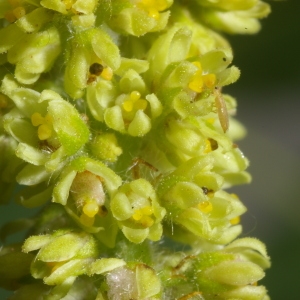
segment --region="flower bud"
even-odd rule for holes
[[[125,3],[119,4],[122,9],[118,9],[110,8],[112,13],[112,17],[108,23],[113,29],[120,32],[137,36],[141,36],[149,32],[153,32],[162,30],[166,27],[167,23],[170,13],[169,11],[163,12],[167,8],[172,5],[173,0],[152,1],[142,0],[137,2],[133,4],[132,1],[127,0]],[[118,0],[117,2],[122,2]]]
[[[204,298],[208,297],[212,293],[220,299],[231,299],[231,297],[239,299],[263,299],[266,295],[266,289],[255,283],[264,277],[264,269],[269,266],[269,259],[266,254],[264,245],[260,242],[254,239],[248,238],[237,240],[220,250],[211,252],[204,251],[195,256],[188,256],[181,261],[174,269],[175,273],[179,276],[185,275],[195,290],[200,290]],[[256,262],[258,257],[266,262],[265,266],[262,266]]]
[[[42,278],[47,285],[55,285],[63,283],[68,277],[75,277],[86,273],[89,265],[98,254],[98,249],[95,239],[89,234],[82,232],[81,233],[62,231],[58,231],[51,235],[32,236],[25,241],[22,249],[25,253],[39,249],[35,259],[32,263],[31,268],[31,273],[34,278]]]
[[[258,19],[265,17],[270,13],[270,7],[268,4],[261,1],[248,1],[236,1],[232,4],[231,1],[221,1],[221,3],[213,4],[209,3],[208,8],[199,7],[199,12],[201,20],[205,23],[220,31],[224,31],[228,33],[250,34],[257,33],[260,29],[260,24]],[[209,8],[209,6],[215,6],[215,8]]]

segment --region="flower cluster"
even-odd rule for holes
[[[269,6],[261,1],[195,0],[191,1],[155,0],[8,0],[0,4],[0,72],[2,83],[0,89],[0,170],[1,205],[8,202],[17,183],[16,202],[28,208],[41,206],[42,210],[33,220],[16,220],[4,226],[0,232],[2,238],[25,227],[31,231],[23,244],[0,248],[0,286],[15,291],[11,299],[103,299],[118,300],[141,299],[268,299],[266,288],[257,285],[269,263],[264,244],[252,238],[236,239],[242,231],[240,216],[247,210],[238,196],[227,191],[229,187],[250,182],[251,178],[247,171],[248,161],[234,141],[245,136],[245,129],[235,118],[236,100],[223,92],[223,87],[233,83],[239,78],[240,70],[232,64],[233,55],[229,44],[220,32],[253,33],[259,30],[259,19],[269,14]],[[166,239],[178,246],[185,245],[185,254],[169,253]]]

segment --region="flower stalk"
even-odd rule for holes
[[[240,70],[232,64],[233,58],[231,47],[221,33],[256,33],[260,28],[259,20],[270,13],[269,5],[261,1],[163,0],[11,0],[0,3],[0,73],[2,82],[0,89],[0,170],[1,205],[8,203],[17,184],[19,191],[14,197],[16,202],[28,208],[40,207],[40,213],[32,220],[14,220],[2,228],[0,233],[4,244],[0,252],[0,286],[15,291],[9,299],[93,299],[97,300],[162,299],[248,299],[269,300],[266,288],[258,283],[265,275],[264,270],[271,265],[263,243],[253,238],[238,238],[242,231],[240,219],[247,209],[237,195],[227,192],[226,188],[250,182],[251,178],[246,170],[249,162],[235,142],[245,135],[245,129],[234,117],[237,105],[235,98],[224,93],[224,87],[235,82],[240,76]],[[5,239],[9,234],[24,229],[28,229],[28,238],[16,245],[5,245]]]

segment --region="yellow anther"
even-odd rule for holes
[[[158,20],[160,16],[159,12],[163,11],[164,10],[168,7],[167,1],[163,0],[142,0],[139,4],[139,6],[143,9],[147,11],[149,16],[157,20]]]
[[[104,68],[100,76],[104,79],[107,80],[111,80],[113,76],[113,72],[111,68],[109,67],[105,67],[107,68]]]
[[[200,62],[199,61],[195,61],[194,63],[193,61],[193,65],[194,65],[198,68],[197,73],[199,71],[201,75],[202,73],[202,67]]]
[[[147,101],[143,99],[140,99],[141,95],[139,92],[135,91],[133,91],[127,99],[128,100],[124,101],[122,105],[124,110],[127,112],[130,112],[140,110],[145,110],[147,106]]]
[[[92,217],[92,218],[83,213],[84,214],[81,214],[80,218],[80,222],[85,226],[89,227],[93,226],[94,222],[94,217]]]
[[[204,153],[208,153],[212,151],[212,149],[211,144],[209,140],[206,140],[205,142],[205,146]]]
[[[201,64],[199,61],[192,62],[198,69],[193,76],[192,79],[189,84],[189,88],[194,91],[198,93],[201,93],[204,89],[204,87],[211,89],[215,86],[216,82],[216,75],[212,73],[210,74],[208,74],[202,75],[203,72]]]
[[[40,140],[45,140],[51,137],[52,133],[52,131],[51,127],[47,124],[43,124],[38,127],[38,136]]]
[[[134,211],[134,213],[132,216],[132,218],[140,224],[146,227],[151,227],[154,222],[154,220],[149,216],[153,214],[153,208],[150,206],[146,206],[142,208]]]
[[[83,206],[82,210],[84,214],[91,218],[93,218],[99,211],[99,206],[95,200],[91,200],[89,201]]]
[[[50,125],[52,124],[52,117],[48,114],[46,114],[45,119],[44,117],[45,123],[46,123]]]
[[[145,110],[147,106],[147,101],[143,99],[141,99],[137,100],[134,104],[135,111],[136,110]]]
[[[150,206],[146,206],[141,209],[141,210],[144,215],[151,215],[153,212],[153,208]]]
[[[20,7],[15,7],[17,8],[13,9],[13,13],[16,18],[16,19],[20,19],[21,17],[25,16],[26,12],[25,8],[21,6],[18,6]]]
[[[18,19],[22,17],[26,14],[25,8],[21,6],[21,1],[19,0],[8,0],[9,3],[12,8],[11,10],[10,10],[5,13],[4,17],[8,22],[12,23]]]
[[[192,90],[198,93],[201,93],[203,90],[203,85],[204,85],[203,81],[202,76],[197,73],[199,72],[196,72],[196,73],[193,77],[192,81],[189,83],[188,87]]]
[[[40,140],[45,140],[51,137],[52,133],[52,120],[51,116],[47,114],[45,117],[42,117],[41,114],[36,112],[31,117],[31,121],[34,127],[35,126],[39,126],[38,131],[38,136]]]
[[[230,223],[233,225],[239,224],[240,222],[240,217],[238,216],[230,220]]]
[[[212,202],[206,201],[204,201],[198,204],[198,208],[204,213],[208,213],[212,211],[213,207],[211,203]]]
[[[37,113],[34,113],[31,117],[31,121],[33,125],[34,126],[38,126],[44,123],[44,117],[41,116],[41,114],[36,112]]]
[[[122,105],[124,110],[127,112],[131,112],[133,109],[133,104],[132,100],[128,99],[130,100],[128,100],[122,103],[124,104]]]
[[[216,82],[216,75],[212,73],[213,74],[207,74],[202,76],[204,84],[209,88],[213,88],[215,86]]]
[[[133,219],[137,221],[141,220],[141,219],[143,216],[143,214],[141,210],[135,210],[134,214],[132,216]]]
[[[159,11],[157,9],[149,8],[148,11],[148,15],[153,18],[157,20],[158,20],[160,15],[159,16]]]
[[[139,98],[140,100],[141,94],[137,91],[132,91],[130,95],[130,99],[134,102],[138,100]]]

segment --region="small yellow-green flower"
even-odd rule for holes
[[[161,222],[166,213],[165,209],[159,205],[155,191],[149,182],[143,179],[138,179],[127,184],[121,186],[111,200],[111,208],[114,218],[116,218],[121,229],[126,238],[135,243],[141,243],[147,238],[155,241],[159,240],[162,234],[162,226]]]
[[[89,138],[89,130],[76,109],[59,95],[53,91],[44,90],[41,94],[31,89],[20,87],[10,76],[6,76],[1,85],[2,92],[12,99],[15,105],[13,109],[5,115],[3,122],[5,130],[15,139],[18,144],[15,150],[16,156],[26,162],[16,177],[18,183],[30,187],[21,191],[20,200],[23,204],[30,207],[39,205],[49,200],[53,188],[51,180],[59,172],[66,162],[67,158],[73,155],[82,148]]]
[[[264,269],[270,266],[269,258],[267,255],[264,244],[253,238],[243,238],[235,241],[218,251],[204,252],[194,256],[185,257],[174,269],[175,274],[179,277],[178,285],[182,284],[186,284],[190,285],[190,290],[199,291],[204,298],[208,297],[212,294],[219,299],[244,299],[248,298],[255,299],[267,299],[267,291],[265,287],[256,283],[265,276]],[[190,292],[190,296],[194,292]]]
[[[270,6],[266,3],[262,1],[258,0],[251,0],[243,1],[245,0],[234,1],[226,0],[215,1],[205,0],[194,0],[200,5],[197,11],[198,15],[204,23],[218,30],[224,31],[228,33],[251,34],[255,33],[260,30],[261,27],[258,19],[266,17],[270,12]]]
[[[22,249],[26,253],[37,250],[39,250],[31,265],[31,273],[34,278],[41,279],[48,285],[59,285],[66,281],[69,277],[73,278],[82,274],[86,273],[91,262],[97,257],[98,253],[97,243],[93,237],[83,232],[78,232],[58,231],[53,234],[42,235],[29,237],[25,242]]]
[[[50,70],[61,50],[60,37],[57,28],[51,27],[42,31],[32,31],[25,26],[24,30],[22,24],[17,23],[24,18],[4,28],[0,29],[0,38],[1,40],[0,53],[5,53],[6,61],[16,66],[14,74],[16,79],[23,84],[33,84],[39,79],[41,74]],[[40,20],[45,22],[49,21],[48,15],[42,11],[37,13],[41,16],[45,15],[45,20]],[[39,27],[39,20],[37,20],[37,27]]]
[[[124,0],[126,1],[118,0],[111,2],[104,2],[102,7],[100,9],[99,13],[102,14],[106,11],[111,11],[110,15],[106,16],[109,26],[113,29],[124,34],[130,34],[136,36],[142,36],[149,32],[155,32],[163,30],[167,25],[168,19],[170,15],[170,11],[167,10],[172,4],[174,0]]]
[[[28,208],[42,206],[41,212],[32,218],[10,221],[0,229],[0,237],[4,242],[8,235],[25,229],[30,230],[24,243],[2,247],[0,253],[0,286],[14,291],[11,300],[36,299],[54,300],[59,299],[109,300],[202,299],[243,299],[268,300],[266,289],[257,283],[270,263],[263,243],[251,238],[235,239],[242,231],[240,216],[247,210],[238,196],[226,189],[236,185],[250,182],[251,178],[247,172],[248,160],[234,142],[245,135],[245,128],[234,118],[237,107],[236,99],[223,92],[226,86],[235,82],[240,76],[240,70],[233,64],[233,51],[228,41],[219,33],[256,33],[260,27],[259,19],[269,14],[269,5],[259,0],[196,0],[184,1],[162,0],[10,0],[0,2],[0,173],[1,205],[13,200]]]
[[[83,94],[86,87],[100,80],[109,81],[113,79],[113,72],[120,66],[120,56],[118,47],[107,33],[99,28],[91,28],[78,32],[69,42],[69,46],[67,50],[67,63],[64,78],[64,86],[68,94],[75,99],[80,98]]]
[[[161,180],[159,188],[160,200],[162,205],[166,207],[169,213],[166,218],[171,222],[185,228],[185,230],[203,239],[223,244],[229,243],[240,234],[242,228],[239,224],[239,217],[247,210],[235,194],[229,194],[220,190],[225,180],[219,175],[213,171],[214,159],[210,156],[202,156],[191,160],[181,166],[167,177]],[[174,234],[176,238],[176,229]]]

